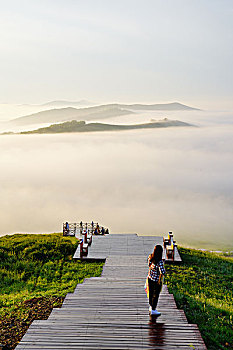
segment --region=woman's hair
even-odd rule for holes
[[[150,262],[156,264],[161,260],[162,260],[162,257],[163,249],[161,245],[156,245],[154,248],[154,249],[153,253],[149,256]]]

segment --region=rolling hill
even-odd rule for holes
[[[149,123],[129,125],[117,125],[101,123],[87,123],[84,121],[77,121],[75,120],[59,124],[54,124],[48,127],[36,129],[36,130],[22,132],[19,134],[50,134],[57,133],[80,132],[92,132],[115,131],[131,130],[140,129],[164,128],[169,127],[180,127],[184,126],[189,127],[194,125],[183,122],[176,120],[169,120],[167,118],[157,121],[152,121]]]
[[[11,120],[10,123],[15,126],[28,125],[44,123],[52,123],[68,121],[73,120],[84,120],[88,121],[88,120],[108,118],[112,117],[125,115],[134,113],[133,112],[122,109],[115,105],[105,105],[103,106],[99,106],[86,108],[82,108],[78,109],[71,107],[57,109],[53,109],[40,112]]]

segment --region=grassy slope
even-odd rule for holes
[[[169,291],[173,293],[176,301],[179,308],[184,309],[189,322],[198,324],[200,331],[205,342],[210,350],[228,349],[233,348],[233,342],[232,319],[233,312],[232,291],[233,259],[222,256],[216,254],[189,249],[179,248],[183,261],[183,265],[173,265],[167,266],[167,272],[166,281]]]
[[[18,342],[30,324],[34,319],[47,318],[53,307],[61,306],[63,299],[68,292],[73,292],[76,285],[81,282],[87,277],[100,275],[102,270],[102,263],[94,263],[76,262],[71,259],[77,246],[77,240],[74,238],[64,237],[60,234],[40,235],[31,234],[29,235],[17,234],[12,236],[5,236],[0,238],[0,288],[1,292],[0,297],[0,343],[7,344],[9,349],[13,349],[15,344]]]

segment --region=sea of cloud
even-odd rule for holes
[[[1,168],[0,175],[1,186],[0,193],[0,235],[18,232],[54,232],[61,231],[63,221],[75,222],[95,220],[108,227],[112,233],[131,233],[161,235],[173,230],[177,242],[188,246],[219,249],[232,249],[233,214],[233,114],[228,112],[197,112],[147,112],[103,121],[115,123],[132,123],[167,117],[192,123],[199,127],[172,128],[98,133],[48,135],[12,135],[0,137],[0,164]]]

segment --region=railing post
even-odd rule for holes
[[[83,239],[81,239],[79,245],[80,243],[80,257],[84,256],[83,255]]]
[[[87,230],[85,230],[84,233],[84,243],[87,243]]]
[[[98,234],[96,235],[103,234],[101,235],[109,234],[109,231],[102,226],[101,226],[97,223],[92,222],[90,223],[82,223],[82,221],[79,223],[67,223],[69,222],[63,223],[62,229],[63,231],[63,236],[75,236],[80,234],[85,236],[84,239],[84,243],[87,243],[87,234],[89,237],[90,233],[91,235]]]

